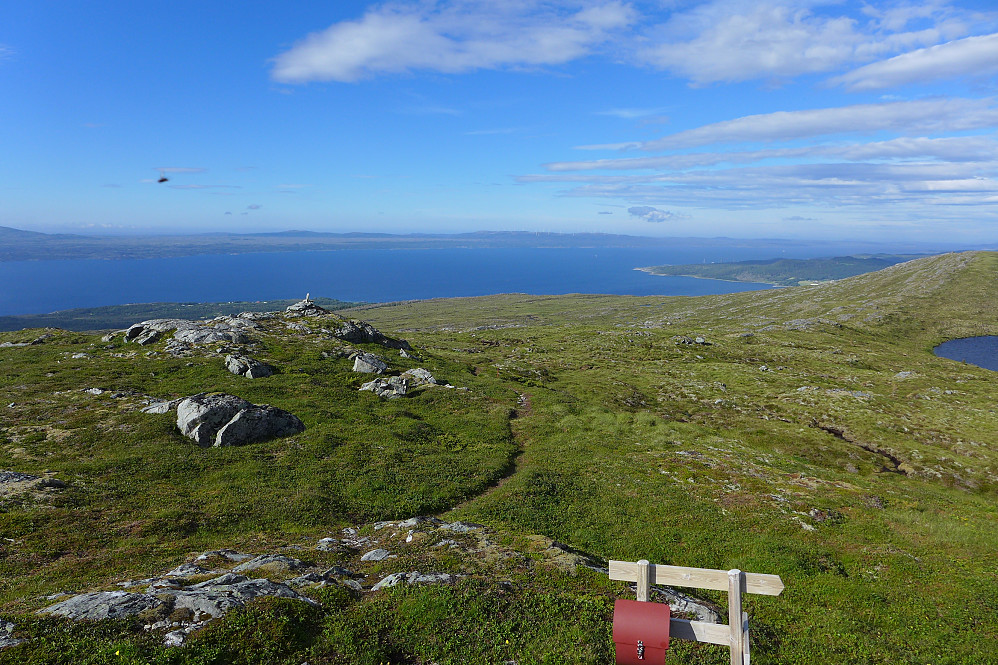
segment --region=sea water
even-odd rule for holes
[[[216,302],[303,298],[306,294],[348,301],[384,302],[441,297],[474,296],[515,292],[538,294],[588,293],[634,295],[701,295],[770,288],[765,284],[737,283],[684,277],[656,276],[634,269],[643,266],[770,258],[776,252],[755,247],[724,246],[689,248],[526,248],[362,249],[211,255],[150,259],[26,261],[0,263],[0,315],[43,313],[72,308],[154,302]],[[820,255],[817,247],[811,255]]]

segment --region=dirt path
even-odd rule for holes
[[[460,510],[475,501],[495,491],[503,486],[519,471],[521,459],[525,449],[523,441],[516,438],[514,432],[514,440],[517,445],[517,451],[503,476],[483,489],[483,491],[440,513],[438,517]],[[518,393],[517,408],[511,413],[510,420],[512,430],[512,421],[529,416],[533,414],[529,393]]]

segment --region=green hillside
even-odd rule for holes
[[[351,348],[385,357],[393,374],[419,366],[453,387],[424,387],[391,401],[357,389],[373,376],[352,371],[336,317],[262,319],[247,342],[205,345],[175,358],[166,337],[147,345],[52,329],[0,333],[0,470],[58,479],[66,485],[0,495],[0,619],[12,621],[19,645],[0,650],[0,663],[610,663],[613,599],[634,593],[591,567],[612,559],[779,574],[787,587],[780,597],[746,596],[752,629],[752,663],[988,663],[998,651],[998,430],[992,372],[934,356],[931,348],[945,339],[998,332],[998,253],[963,253],[924,258],[828,284],[694,298],[511,295],[412,302],[342,311],[412,345],[410,358],[377,343],[351,343]],[[283,599],[259,599],[214,621],[179,647],[166,645],[148,617],[86,623],[35,615],[63,593],[121,589],[123,580],[148,580],[209,551],[289,554],[321,568],[357,570],[361,592],[337,581],[298,589],[321,604]],[[176,430],[176,413],[142,414],[148,396],[170,399],[216,390],[291,411],[306,424],[303,434],[235,447],[200,448]],[[728,664],[726,648],[674,640],[667,663]],[[227,372],[222,358],[238,350],[276,367],[275,375],[251,380]],[[362,562],[363,549],[316,550],[318,540],[347,534],[391,551],[389,559]],[[454,583],[371,588],[390,574],[410,571],[455,575]],[[485,526],[444,540],[440,530],[398,522],[421,514]],[[725,593],[686,591],[723,612]]]

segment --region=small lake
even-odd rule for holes
[[[974,337],[950,340],[941,344],[934,348],[934,352],[938,356],[957,361],[963,362],[994,371],[998,371],[998,336],[978,336]]]

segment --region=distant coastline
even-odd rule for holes
[[[829,258],[752,260],[718,263],[651,266],[641,267],[636,269],[656,276],[680,276],[721,281],[763,283],[783,287],[825,283],[883,269],[925,255],[899,254],[876,254],[877,255],[841,256]]]
[[[711,277],[695,274],[676,273],[669,276],[685,277],[695,279],[708,280],[735,283],[745,283],[747,280],[742,280],[730,278],[725,278]],[[657,276],[665,276],[654,272],[654,267],[636,267],[634,270]],[[767,284],[776,287],[782,288],[784,285],[769,281],[760,280],[754,283]]]

